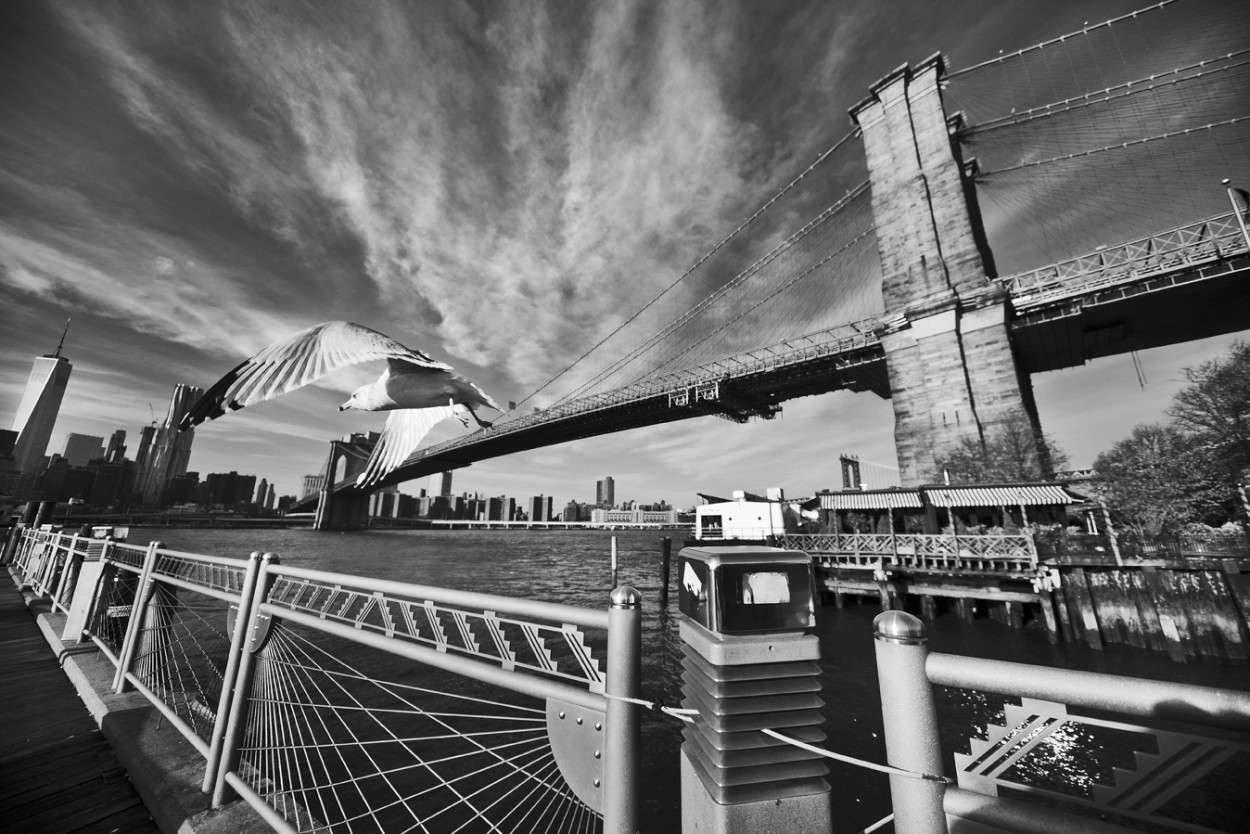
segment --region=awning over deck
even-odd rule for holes
[[[908,508],[919,509],[924,506],[917,488],[888,490],[835,492],[819,494],[821,509],[828,510],[849,510],[854,511]]]
[[[971,507],[1066,505],[1085,503],[1088,499],[1069,491],[1060,484],[1025,484],[1019,485],[950,486],[921,487],[928,503],[936,506]]]
[[[947,507],[979,507],[1065,505],[1085,503],[1088,499],[1070,491],[1060,484],[1022,484],[1018,485],[942,485],[882,490],[831,492],[819,494],[821,509],[835,511],[854,511],[900,509],[921,509],[926,506]]]

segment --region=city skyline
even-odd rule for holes
[[[782,3],[748,9],[631,6],[486,12],[433,10],[417,26],[402,4],[384,4],[369,18],[322,6],[282,18],[254,9],[171,4],[152,10],[13,2],[0,11],[10,38],[2,57],[9,93],[0,104],[0,199],[13,210],[0,219],[0,305],[6,310],[0,352],[0,423],[16,416],[31,356],[54,346],[66,315],[75,317],[65,350],[76,366],[50,443],[57,449],[69,433],[107,437],[116,426],[141,427],[174,385],[206,386],[254,350],[320,320],[339,316],[382,330],[459,368],[499,401],[521,401],[667,284],[849,129],[847,112],[883,74],[942,50],[957,68],[1143,7],[1142,1],[1091,3]],[[737,426],[709,417],[554,446],[455,470],[458,486],[487,494],[555,493],[610,469],[641,498],[690,505],[696,494],[783,487],[792,496],[840,485],[839,454],[888,467],[894,460],[891,403],[868,394],[840,393],[789,401],[778,419]],[[1032,378],[1044,430],[1083,467],[1140,423],[1158,420],[1182,381],[1181,370],[1224,353],[1238,334],[1102,360]],[[382,424],[335,412],[343,392],[377,372],[363,367],[199,430],[189,463],[192,471],[260,471],[285,495],[323,464],[330,439]],[[464,432],[448,420],[426,439],[430,445]],[[1211,171],[1213,190],[1223,176],[1250,179],[1250,172]]]

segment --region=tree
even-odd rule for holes
[[[1143,424],[1135,427],[1131,435],[1097,457],[1094,464],[1096,489],[1106,502],[1117,522],[1141,536],[1150,537],[1177,531],[1184,523],[1197,517],[1194,496],[1200,489],[1202,475],[1192,465],[1195,440],[1171,425]]]
[[[1213,359],[1194,368],[1182,369],[1188,386],[1177,393],[1168,412],[1177,428],[1193,438],[1192,464],[1207,476],[1201,492],[1197,497],[1204,514],[1212,521],[1219,523],[1237,516],[1240,500],[1236,486],[1250,478],[1250,343],[1239,340],[1232,344],[1227,357]]]
[[[948,477],[951,483],[1005,483],[1045,481],[1053,478],[1054,472],[1067,466],[1067,455],[1054,441],[1035,429],[1025,416],[1017,414],[992,429],[984,442],[974,437],[965,437],[953,452],[937,460],[933,481],[941,481]]]

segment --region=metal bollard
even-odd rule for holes
[[[903,611],[887,611],[874,619],[874,635],[888,765],[917,773],[940,774],[943,768],[934,697],[924,668],[928,654],[926,628],[920,619]],[[948,829],[943,806],[946,784],[891,774],[889,778],[894,815],[894,830],[900,834],[947,834]]]
[[[622,699],[639,697],[641,668],[641,595],[634,587],[622,586],[612,591],[609,612],[609,637],[607,667],[607,703],[604,773],[604,834],[633,834],[638,831],[637,808],[638,753],[640,744],[639,706]]]

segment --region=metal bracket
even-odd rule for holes
[[[273,619],[271,616],[259,611],[252,627],[249,643],[249,651],[254,654],[260,651],[267,642],[272,633]]]
[[[603,753],[605,745],[605,713],[548,698],[546,708],[548,736],[557,765],[568,786],[579,799],[597,813],[603,814]]]

